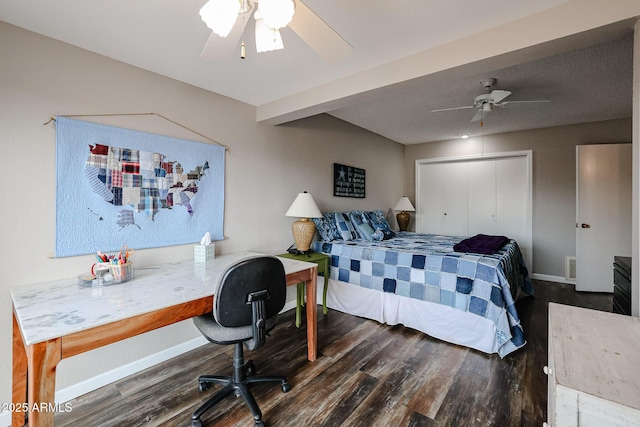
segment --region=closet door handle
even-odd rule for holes
[[[590,224],[582,223],[581,226],[581,228],[586,229],[590,228],[591,227]]]

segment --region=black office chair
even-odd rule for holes
[[[202,414],[231,394],[243,397],[252,412],[256,427],[263,426],[262,414],[249,388],[251,384],[266,382],[280,382],[284,393],[292,389],[285,376],[258,376],[253,361],[244,362],[243,343],[250,350],[258,349],[264,345],[267,333],[276,326],[278,314],[283,308],[286,298],[286,283],[284,267],[276,257],[264,256],[242,260],[229,267],[223,274],[214,291],[214,308],[212,314],[202,315],[192,320],[203,335],[211,342],[224,345],[235,344],[233,376],[205,375],[198,377],[199,391],[206,391],[211,383],[225,386],[192,414],[192,427],[199,427],[203,425],[200,419]]]

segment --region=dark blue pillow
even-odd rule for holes
[[[342,239],[336,225],[334,213],[332,212],[330,213],[323,213],[323,218],[312,218],[315,224],[318,232],[320,236],[323,241],[330,241],[338,239]]]

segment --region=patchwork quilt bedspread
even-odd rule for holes
[[[492,255],[455,252],[452,247],[464,237],[447,236],[401,232],[395,238],[383,241],[341,240],[315,243],[313,250],[331,255],[330,278],[372,289],[445,305],[489,319],[495,324],[500,356],[504,356],[525,344],[522,327],[514,303],[518,287],[526,294],[533,295],[533,287],[519,247],[513,239]]]

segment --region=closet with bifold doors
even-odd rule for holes
[[[459,236],[472,236],[477,234],[502,235],[517,240],[527,265],[531,267],[532,152],[528,151],[497,153],[489,155],[424,159],[416,161],[416,232],[423,233]]]

